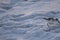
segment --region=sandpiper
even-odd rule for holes
[[[59,22],[58,18],[42,18],[45,19],[48,23],[47,22],[48,29],[45,30],[48,31],[54,30],[58,28],[60,28],[60,20]]]

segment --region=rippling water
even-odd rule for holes
[[[5,1],[3,4],[3,0],[1,4],[0,2],[0,40],[60,40],[60,23],[59,23],[57,22],[59,21],[60,22],[60,4],[60,0],[12,0],[14,1],[10,0],[12,1]],[[54,20],[50,21],[52,20],[46,20],[43,18],[56,18],[59,20],[58,21],[56,21]]]

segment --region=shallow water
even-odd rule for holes
[[[58,24],[56,24],[57,23],[57,21],[54,21],[53,24],[52,24],[54,27],[53,28],[50,24],[48,28],[48,25],[47,25],[49,21],[47,21],[43,18],[51,18],[49,17],[53,18],[57,18],[60,19],[60,0],[30,0],[26,1],[22,0],[12,0],[14,1],[10,0],[12,1],[5,1],[4,3],[0,3],[0,40],[60,40],[60,24],[58,27]],[[57,25],[56,26],[54,26],[56,25],[53,25],[54,23],[55,24]],[[8,4],[5,3],[8,2]]]

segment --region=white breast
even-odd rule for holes
[[[48,21],[48,25],[47,23],[49,30],[54,30],[60,28],[60,24],[56,21]]]
[[[58,22],[59,21],[48,21],[48,26],[56,26],[60,25]]]

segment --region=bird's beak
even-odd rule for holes
[[[42,19],[48,20],[48,18],[44,18]]]

